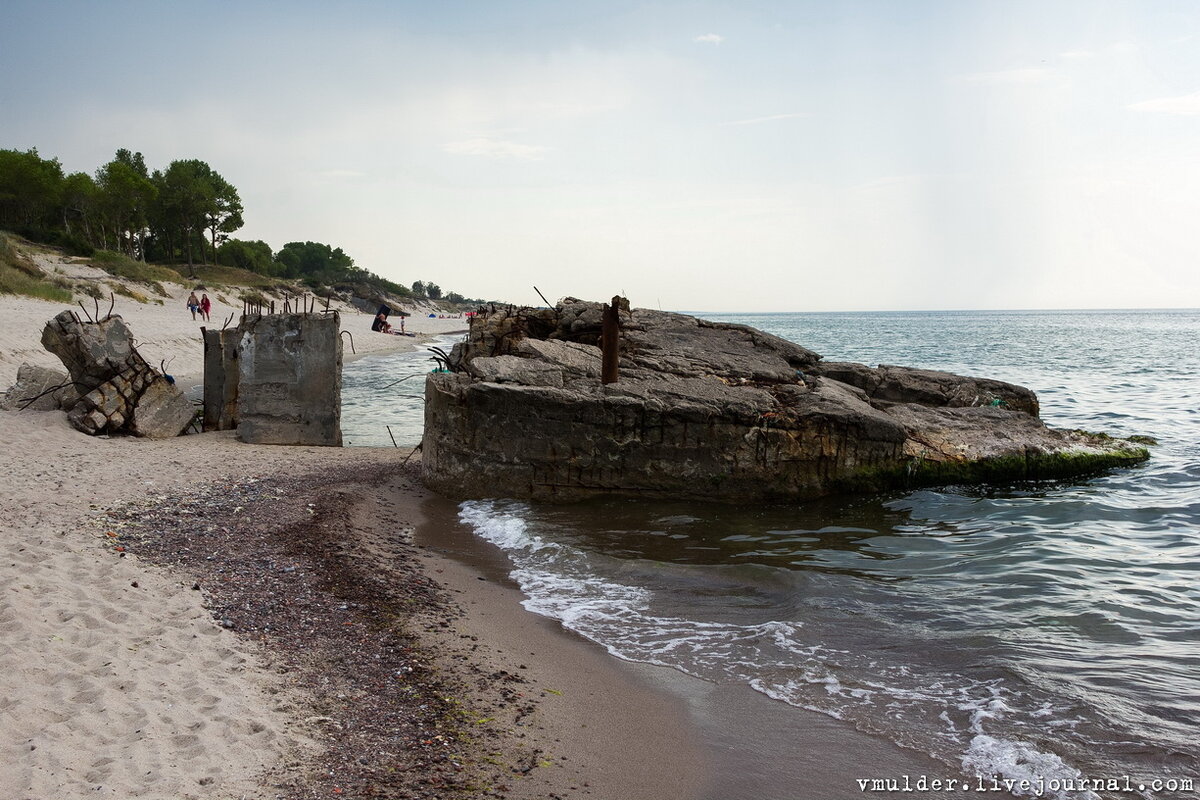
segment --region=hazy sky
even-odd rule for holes
[[[464,294],[536,304],[535,284],[552,300],[568,294],[595,300],[624,292],[636,306],[715,311],[1143,307],[1200,307],[1200,2],[1073,0],[822,2],[653,2],[570,0],[507,2],[71,2],[4,0],[0,7],[0,145],[59,157],[66,170],[92,172],[121,147],[143,152],[152,169],[179,158],[202,158],[240,189],[247,213],[239,238],[267,240],[274,248],[306,238],[342,247],[362,266],[404,284],[424,278]]]

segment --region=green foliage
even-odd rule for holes
[[[195,255],[204,256],[206,234],[211,234],[212,256],[215,262],[218,237],[242,227],[242,206],[237,190],[205,162],[197,159],[174,160],[164,172],[155,171],[151,178],[158,190],[160,199],[150,221],[156,245],[169,261],[185,257],[189,265],[195,264]]]
[[[72,298],[71,292],[47,279],[40,269],[19,252],[8,236],[0,234],[0,294],[14,294],[28,296],[58,302],[71,302]]]
[[[142,154],[122,148],[92,176],[80,171],[65,176],[58,159],[43,159],[34,148],[26,151],[0,150],[0,224],[32,240],[65,248],[70,253],[92,258],[115,275],[141,281],[181,280],[176,272],[160,273],[161,267],[134,267],[135,263],[187,263],[189,275],[201,272],[195,265],[206,261],[257,275],[301,281],[312,288],[368,288],[364,295],[381,292],[402,297],[419,296],[437,300],[443,296],[440,286],[428,281],[414,281],[411,289],[357,266],[343,249],[311,241],[288,243],[276,254],[266,242],[233,239],[230,235],[243,227],[243,206],[237,188],[201,159],[177,159],[164,169],[149,171]],[[101,251],[123,255],[127,261],[115,262]],[[455,292],[446,299],[470,303]]]
[[[222,285],[233,285],[269,289],[275,285],[276,281],[268,276],[234,266],[214,265],[195,266],[192,270],[193,276],[202,281],[211,288]]]
[[[60,229],[31,226],[13,226],[10,231],[30,241],[62,248],[66,252],[71,255],[90,257],[95,252],[95,248],[87,242]]]
[[[123,254],[98,249],[91,259],[91,265],[101,269],[115,276],[147,284],[159,294],[167,295],[160,282],[186,283],[184,277],[174,269],[134,260]]]
[[[118,283],[113,285],[113,291],[118,295],[131,298],[139,303],[146,304],[151,302],[151,298],[126,286],[125,284]],[[161,300],[154,300],[153,302],[161,304]]]
[[[260,305],[267,306],[270,302],[262,292],[245,292],[240,294],[238,298],[241,302],[253,305]]]
[[[114,159],[97,170],[93,191],[89,194],[89,186],[81,179],[71,175],[71,180],[76,186],[80,202],[93,213],[88,223],[96,223],[101,244],[134,258],[143,252],[142,244],[150,215],[158,196],[158,188],[151,182],[141,153],[132,154],[129,150],[120,149]]]
[[[324,283],[332,283],[342,279],[355,268],[353,260],[340,248],[334,248],[327,244],[306,241],[286,243],[274,258],[283,266],[283,275],[288,278],[299,279],[312,278]]]
[[[275,261],[272,249],[266,242],[260,240],[248,241],[237,239],[230,239],[218,246],[216,262],[224,266],[234,267],[263,275],[279,275],[283,268]]]
[[[96,299],[102,299],[108,296],[99,286],[92,282],[86,281],[82,281],[73,285],[76,292]]]
[[[0,223],[9,226],[51,226],[56,223],[64,178],[61,166],[57,159],[42,159],[35,148],[24,152],[13,150],[0,150]]]

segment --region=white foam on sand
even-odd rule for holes
[[[931,681],[912,675],[902,664],[889,669],[877,664],[870,682],[846,661],[853,655],[802,637],[802,624],[793,620],[743,623],[688,618],[655,612],[654,592],[635,581],[624,582],[608,576],[616,573],[599,564],[606,557],[540,536],[526,520],[531,510],[522,502],[466,501],[460,507],[460,519],[481,537],[504,550],[514,566],[511,575],[526,596],[526,609],[561,621],[564,626],[600,644],[618,658],[670,667],[710,681],[743,681],[768,697],[878,732],[895,732],[894,725],[876,726],[880,720],[899,720],[906,746],[918,748],[950,764],[959,759],[967,774],[1038,785],[1038,778],[1045,779],[1045,796],[1062,800],[1094,800],[1094,793],[1055,789],[1052,781],[1078,780],[1080,772],[1057,756],[1018,739],[1001,736],[988,728],[1011,715],[1022,716],[1010,703],[1026,703],[996,683],[976,681],[950,674]],[[1060,711],[1041,706],[1034,713],[1041,728],[1051,725]],[[927,730],[926,716],[934,718],[936,729]]]

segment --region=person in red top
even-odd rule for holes
[[[211,302],[206,293],[201,295],[200,304],[200,310],[204,319],[210,322],[210,316]]]

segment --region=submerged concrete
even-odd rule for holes
[[[1046,428],[1040,419],[1036,395],[1028,389],[1003,382],[900,367],[826,363],[814,351],[752,328],[645,309],[621,311],[620,376],[616,384],[600,385],[602,304],[566,299],[554,309],[507,309],[475,317],[467,340],[452,353],[452,371],[427,378],[423,472],[428,485],[453,497],[501,496],[561,500],[607,495],[740,501],[808,499],[842,491],[876,491],[894,487],[1076,476],[1147,459],[1146,448],[1108,436]]]

